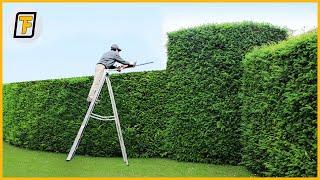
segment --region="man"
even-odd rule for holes
[[[87,100],[89,103],[90,104],[92,100],[94,95],[98,88],[100,80],[102,79],[103,73],[105,69],[113,69],[118,68],[116,69],[120,72],[123,69],[129,67],[134,67],[135,65],[135,63],[131,63],[122,59],[119,54],[119,53],[121,50],[118,45],[114,44],[111,46],[111,50],[103,54],[103,55],[100,60],[97,64],[95,70],[94,80],[89,93],[88,96]],[[123,65],[116,67],[115,65],[116,61],[117,62]]]

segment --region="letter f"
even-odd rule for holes
[[[33,20],[33,16],[20,16],[19,19],[19,21],[22,21],[22,32],[20,33],[25,34],[26,34],[27,30],[27,28],[28,28],[32,27],[32,23],[28,22]]]

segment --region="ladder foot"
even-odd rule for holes
[[[66,161],[71,161],[72,160],[72,156],[70,159],[69,155],[66,159]]]

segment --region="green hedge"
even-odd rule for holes
[[[169,33],[168,52],[168,61],[167,72],[170,79],[168,82],[168,89],[170,93],[170,103],[167,104],[166,109],[171,112],[168,121],[166,147],[170,149],[170,157],[180,160],[187,161],[207,162],[219,164],[223,163],[236,164],[241,160],[240,127],[241,117],[240,107],[241,103],[238,98],[238,94],[241,84],[240,78],[242,77],[241,61],[244,57],[246,53],[253,49],[253,47],[268,43],[276,42],[287,38],[287,31],[268,24],[258,24],[246,22],[233,24],[207,25],[178,31]]]
[[[317,63],[317,36],[315,31],[272,46],[268,46],[255,50],[247,55],[243,62],[244,72],[242,92],[242,98],[243,102],[242,111],[242,119],[243,123],[242,127],[243,135],[242,139],[243,149],[243,163],[254,172],[263,176],[316,176],[317,164],[317,140],[316,136],[317,122],[317,92],[316,87],[317,82],[316,77],[317,73],[316,69]]]
[[[4,139],[9,143],[26,148],[58,152],[67,152],[71,146],[82,121],[87,108],[86,98],[92,82],[92,78],[86,77],[76,78],[17,83],[9,84],[4,86]],[[113,75],[111,78],[121,122],[123,128],[125,141],[130,157],[141,156],[159,156],[160,148],[163,139],[161,131],[164,127],[165,123],[162,121],[164,110],[166,76],[164,71],[132,73],[117,75]],[[77,153],[98,156],[117,156],[121,155],[115,127],[114,123],[94,120],[90,121],[77,152]],[[104,115],[111,115],[112,111],[106,87],[105,85],[100,104],[96,106],[95,112]]]

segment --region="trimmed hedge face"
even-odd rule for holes
[[[314,32],[285,41],[273,46],[268,46],[255,50],[247,55],[243,62],[244,70],[242,93],[243,106],[242,107],[242,124],[243,164],[250,168],[254,172],[264,176],[316,176],[317,164],[317,140],[316,136],[317,122],[317,115],[316,102],[317,98],[316,81],[317,49],[317,34]]]
[[[81,78],[76,78],[30,82],[8,84],[4,86],[4,139],[12,144],[26,148],[58,152],[67,152],[71,146],[80,126],[87,108],[86,98],[92,82],[92,78],[85,77]],[[162,141],[162,136],[161,132],[165,124],[162,120],[162,114],[165,113],[164,105],[166,76],[164,71],[154,71],[150,72],[132,73],[117,75],[111,77],[114,92],[128,153],[130,157],[141,156],[159,156],[160,148]],[[92,120],[89,123],[76,154],[85,154],[97,156],[121,156],[115,125],[113,122],[108,122]],[[104,115],[111,115],[112,111],[106,86],[101,95],[101,100],[95,109],[96,113]]]
[[[240,108],[241,102],[239,101],[238,94],[241,84],[240,78],[242,77],[241,61],[244,57],[246,53],[255,47],[267,43],[276,42],[285,39],[287,35],[286,31],[267,24],[257,24],[249,23],[213,25],[208,25],[169,33],[168,54],[168,63],[167,72],[170,79],[168,86],[170,96],[166,109],[170,111],[170,117],[168,122],[166,146],[174,159],[186,161],[196,161],[201,162],[237,164],[241,159],[240,128],[241,115]]]

